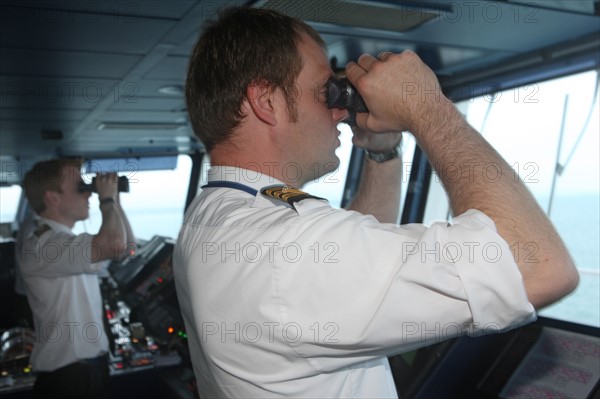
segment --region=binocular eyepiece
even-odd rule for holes
[[[96,176],[92,180],[91,184],[87,184],[83,182],[79,184],[79,191],[83,193],[84,192],[93,192],[97,193],[96,182]],[[118,180],[118,192],[129,192],[129,179],[125,176],[120,176]]]
[[[368,109],[365,104],[364,101],[354,86],[349,81],[347,78],[335,79],[337,78],[330,78],[327,83],[327,104],[328,108],[334,108],[347,109],[349,113],[349,117],[344,121],[353,126],[356,122],[355,118],[357,112],[368,112]]]

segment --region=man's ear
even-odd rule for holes
[[[60,201],[60,199],[58,193],[54,191],[47,190],[44,194],[44,200],[47,208],[54,208]]]
[[[250,107],[255,115],[262,121],[272,126],[277,126],[277,105],[275,102],[275,92],[271,86],[265,82],[254,82],[249,84],[246,90],[246,96]]]

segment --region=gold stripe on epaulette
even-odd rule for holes
[[[323,198],[318,197],[311,195],[296,188],[289,186],[272,186],[261,189],[261,193],[265,195],[285,202],[291,205],[299,201],[310,198],[322,200]]]

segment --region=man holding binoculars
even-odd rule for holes
[[[346,66],[346,78],[363,98],[365,107],[359,107],[352,86],[331,80],[333,74],[322,37],[306,23],[266,9],[235,8],[222,11],[218,20],[207,26],[192,51],[186,85],[187,107],[194,130],[209,151],[212,165],[205,188],[189,207],[173,254],[173,270],[199,392],[201,397],[398,397],[387,357],[464,334],[479,335],[517,327],[535,318],[535,311],[567,294],[577,286],[578,275],[563,242],[522,182],[514,180],[510,167],[465,120],[441,91],[435,74],[413,52],[365,54]],[[403,131],[410,131],[440,175],[455,214],[451,223],[397,225],[402,164],[397,148]],[[354,144],[367,150],[358,193],[346,211],[296,189],[322,172],[333,170],[340,162],[334,151],[340,144],[337,124],[355,113]],[[533,242],[538,250],[534,263],[512,255],[511,248],[523,249]],[[486,180],[481,168],[492,163],[502,170],[502,178],[493,182]],[[446,245],[455,246],[469,256],[430,255]],[[500,249],[494,260],[479,249],[489,244]],[[458,164],[461,176],[447,173]],[[336,92],[347,96],[334,102]]]
[[[34,388],[34,398],[61,397],[108,397],[108,339],[103,327],[102,304],[98,275],[108,264],[110,260],[119,260],[127,255],[127,248],[136,242],[131,227],[119,200],[118,176],[114,173],[97,175],[94,186],[85,185],[81,178],[81,161],[69,159],[59,159],[39,162],[24,177],[24,190],[30,206],[40,217],[36,228],[24,241],[20,255],[20,264],[29,302],[33,315],[36,339],[31,358],[32,367],[38,374]],[[103,222],[98,233],[94,235],[86,233],[76,235],[71,231],[76,222],[89,218],[89,199],[92,190],[98,193]]]

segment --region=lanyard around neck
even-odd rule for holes
[[[219,187],[235,189],[241,190],[255,197],[258,193],[258,190],[243,184],[235,182],[227,181],[212,181],[201,187],[202,189],[207,188],[214,188]]]

